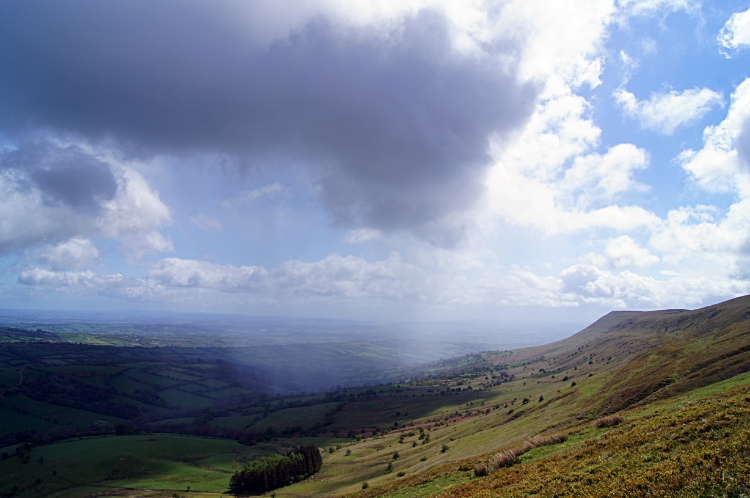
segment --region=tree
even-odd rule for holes
[[[322,465],[322,458],[317,448],[312,445],[303,445],[288,452],[284,455],[276,455],[264,457],[249,464],[241,472],[237,472],[230,478],[230,491],[236,494],[255,493],[260,494],[290,484],[295,481],[303,479],[319,471]]]

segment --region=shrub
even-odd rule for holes
[[[404,477],[406,473],[405,471],[399,471],[397,474],[398,477]]]
[[[474,474],[476,477],[480,477],[488,475],[491,472],[489,466],[487,462],[480,462],[474,465]]]
[[[369,487],[369,483],[366,481],[362,483],[362,488],[363,490],[368,488]]]
[[[594,426],[598,428],[614,426],[619,424],[625,422],[625,420],[622,416],[618,415],[609,415],[611,416],[606,416],[599,419],[594,422]]]
[[[511,449],[504,452],[499,453],[494,456],[491,461],[492,467],[496,469],[504,467],[508,467],[512,465],[517,462],[519,453],[516,449]]]
[[[441,448],[441,453],[445,453],[446,452],[450,449],[448,445],[447,444],[443,444]]]
[[[499,468],[511,466],[518,462],[518,458],[521,454],[538,447],[561,443],[567,440],[567,435],[560,433],[549,436],[536,436],[529,439],[520,446],[503,451],[492,456],[489,461],[480,462],[474,465],[474,474],[478,477],[490,474]]]

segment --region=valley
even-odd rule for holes
[[[277,497],[351,496],[641,496],[645,489],[654,496],[741,496],[750,492],[746,462],[750,445],[750,296],[693,311],[613,312],[566,339],[544,345],[467,354],[458,350],[451,358],[400,364],[380,361],[402,345],[359,342],[337,349],[325,344],[296,346],[297,358],[315,358],[301,369],[279,377],[323,376],[322,387],[302,393],[292,383],[266,382],[271,366],[281,364],[284,356],[264,350],[253,364],[244,348],[158,348],[63,343],[40,332],[8,330],[0,349],[1,430],[0,495],[71,497],[102,496],[217,496],[227,491],[231,476],[249,462],[309,443],[321,449],[324,463],[318,473],[271,492]],[[512,450],[516,451],[507,465],[486,466]],[[339,387],[329,388],[334,378],[345,379]],[[322,367],[337,364],[331,375]]]

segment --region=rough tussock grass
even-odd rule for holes
[[[595,428],[601,428],[614,426],[625,422],[625,419],[620,415],[609,415],[611,416],[607,416],[597,419],[594,423]]]
[[[554,444],[558,444],[567,440],[567,435],[559,433],[549,436],[535,436],[525,441],[520,446],[500,452],[492,456],[489,460],[480,462],[474,465],[474,475],[480,477],[490,474],[500,468],[508,467],[518,462],[519,456],[533,449]]]
[[[641,417],[586,442],[579,449],[554,456],[538,462],[501,469],[491,475],[449,490],[439,496],[448,498],[514,496],[572,496],[581,497],[610,496],[623,497],[652,496],[747,496],[750,492],[750,469],[747,464],[750,453],[750,386],[741,386],[698,402],[687,403],[678,408]]]

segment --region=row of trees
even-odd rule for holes
[[[240,472],[236,472],[230,480],[230,491],[235,494],[256,493],[264,493],[271,490],[288,485],[299,480],[304,479],[318,471],[322,465],[322,458],[317,447],[310,445],[302,445],[288,452],[284,455],[275,455],[262,458],[253,462]]]

